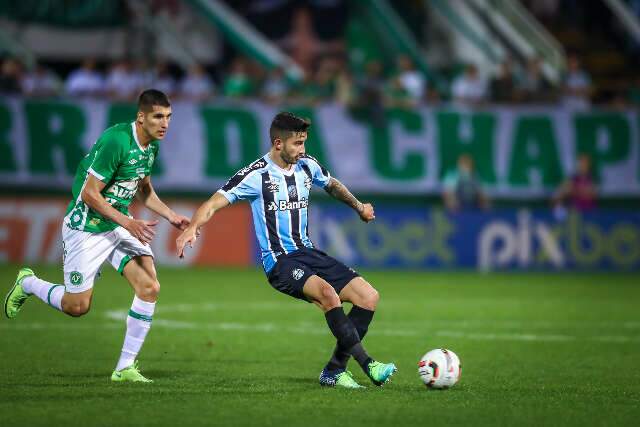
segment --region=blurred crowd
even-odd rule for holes
[[[480,175],[476,169],[473,157],[467,153],[463,153],[458,157],[456,166],[446,172],[443,178],[442,197],[445,208],[451,213],[479,210],[485,211],[491,209],[491,201],[485,189]],[[598,190],[593,172],[591,156],[580,152],[577,158],[574,171],[556,190],[552,195],[550,201],[555,216],[558,220],[566,217],[568,211],[586,212],[594,210],[597,206]]]
[[[508,60],[499,65],[494,75],[489,78],[483,77],[473,64],[465,66],[451,81],[445,92],[431,85],[407,55],[399,55],[393,66],[386,66],[382,61],[373,60],[366,63],[361,72],[354,72],[343,55],[331,54],[317,58],[312,67],[306,67],[302,80],[293,82],[280,67],[268,70],[253,61],[243,57],[235,57],[224,70],[214,72],[201,65],[195,65],[186,70],[165,62],[151,64],[146,61],[125,59],[101,65],[89,58],[64,77],[40,63],[28,70],[14,58],[3,58],[0,67],[0,93],[4,95],[24,95],[30,97],[92,97],[117,101],[132,101],[143,88],[153,87],[165,92],[175,99],[206,102],[219,98],[234,99],[259,99],[272,104],[293,104],[314,105],[327,102],[334,102],[353,107],[411,107],[449,102],[461,105],[476,106],[487,104],[555,104],[577,109],[590,107],[592,100],[593,86],[589,74],[582,66],[579,58],[573,54],[568,57],[567,72],[560,87],[552,87],[541,73],[541,60],[531,59],[525,69],[518,69]],[[629,86],[627,93],[622,93],[612,99],[609,105],[620,107],[640,107],[640,77]]]
[[[204,102],[220,99],[259,99],[272,104],[293,104],[314,105],[327,102],[335,102],[376,115],[386,107],[410,108],[447,102],[465,106],[480,106],[488,104],[553,104],[575,109],[588,108],[594,101],[600,106],[627,108],[640,106],[640,77],[630,82],[615,80],[621,84],[611,95],[601,96],[580,56],[574,53],[568,54],[566,72],[559,84],[551,85],[542,72],[543,63],[540,58],[532,58],[524,65],[507,59],[492,70],[480,70],[473,64],[450,65],[448,70],[440,70],[446,82],[431,82],[409,56],[398,54],[395,58],[369,57],[356,60],[349,46],[360,41],[363,37],[350,36],[349,17],[358,12],[344,0],[235,0],[226,2],[267,38],[272,41],[295,62],[304,75],[300,80],[292,80],[282,68],[266,69],[253,60],[240,55],[230,46],[219,64],[195,65],[184,69],[171,62],[142,60],[133,56],[110,62],[96,61],[88,58],[74,69],[52,62],[27,68],[14,58],[0,58],[0,94],[21,95],[32,97],[93,97],[118,101],[132,101],[143,88],[154,87],[167,93],[174,99]],[[550,25],[589,28],[592,20],[605,15],[601,9],[592,7],[584,12],[577,0],[541,0],[524,2],[541,21]],[[173,0],[157,1],[154,8],[174,15],[180,11],[180,3]],[[409,3],[398,2],[393,4],[410,24],[412,15],[420,15]],[[640,0],[633,0],[633,4],[640,10]]]

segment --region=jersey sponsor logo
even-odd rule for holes
[[[251,171],[255,169],[258,169],[266,166],[266,162],[262,160],[256,162],[249,166],[243,168],[239,171],[238,171],[236,175],[239,176],[243,176]]]
[[[138,185],[138,179],[132,179],[134,180],[122,181],[117,182],[112,185],[105,191],[105,195],[111,195],[120,199],[132,199],[137,191]]]
[[[269,211],[275,211],[279,210],[280,211],[297,210],[309,207],[308,206],[308,198],[304,198],[298,201],[291,201],[281,200],[278,202],[273,201],[269,202],[267,207]]]
[[[292,271],[292,276],[294,279],[295,280],[299,280],[303,277],[304,273],[303,269],[297,268]]]
[[[69,275],[69,279],[71,284],[75,286],[79,286],[82,284],[83,280],[83,276],[80,272],[76,271],[72,271]]]
[[[264,181],[264,184],[267,184],[267,190],[272,193],[278,193],[279,191],[279,185],[277,180],[272,178],[272,179]]]

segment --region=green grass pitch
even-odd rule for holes
[[[124,317],[133,296],[124,279],[105,266],[104,276],[96,283],[92,311],[81,319],[68,318],[32,298],[15,321],[0,320],[0,426],[191,426],[195,425],[352,426],[459,425],[636,425],[640,415],[640,281],[637,274],[497,274],[405,272],[365,272],[365,276],[381,293],[380,306],[364,344],[372,356],[383,361],[394,361],[400,370],[383,389],[370,385],[364,390],[323,389],[316,380],[335,343],[318,308],[275,292],[259,270],[159,268],[162,291],[151,331],[140,356],[142,372],[156,381],[152,384],[112,384],[109,380],[123,341]],[[447,346],[460,356],[464,368],[461,382],[447,391],[427,390],[417,375],[417,361],[427,350]],[[18,266],[0,265],[2,295],[12,284]],[[61,267],[39,267],[35,271],[45,280],[60,281]],[[367,383],[357,364],[350,363],[357,380]]]

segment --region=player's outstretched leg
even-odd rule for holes
[[[363,340],[367,333],[369,325],[373,319],[374,311],[354,305],[347,316],[356,328],[361,341]],[[342,370],[346,369],[349,360],[351,356],[347,349],[344,349],[337,344],[330,359],[325,368],[328,371]]]
[[[356,277],[349,282],[341,291],[339,295],[341,301],[347,301],[352,303],[353,307],[348,316],[348,318],[356,329],[361,342],[367,333],[379,300],[379,294],[368,282],[361,277]],[[373,364],[368,365],[365,371],[375,385],[381,385],[388,381],[396,370],[395,365],[391,364],[385,364],[378,362],[373,362]],[[331,358],[323,372],[328,371],[344,370],[351,355],[348,349],[344,348],[338,343]]]
[[[151,327],[152,318],[155,308],[155,302],[148,302],[141,300],[136,294],[128,314],[126,322],[127,326],[126,333],[120,357],[116,367],[111,377],[111,381],[121,382],[125,381],[138,382],[153,382],[140,373],[136,358]]]
[[[330,360],[320,374],[319,379],[320,384],[324,386],[340,386],[348,388],[357,388],[361,387],[353,378],[351,374],[346,368],[351,355],[347,349],[343,348],[337,343]],[[356,328],[361,341],[367,333],[368,327],[373,317],[374,312],[354,305],[347,316]]]
[[[37,278],[31,269],[26,267],[19,270],[18,274],[13,286],[5,298],[4,310],[7,318],[14,319],[19,313],[26,300],[32,295],[34,295],[44,302],[61,311],[62,297],[64,296],[65,286],[51,283]]]
[[[361,343],[355,327],[347,317],[343,310],[341,305],[325,312],[325,316],[330,329],[338,341],[338,345],[343,348],[347,349],[375,385],[380,386],[386,383],[397,370],[393,363],[383,363],[376,361],[370,357],[364,348]]]
[[[355,359],[374,384],[381,385],[387,381],[396,370],[394,364],[383,364],[372,359],[368,354],[362,345],[357,330],[353,324],[345,314],[342,307],[340,299],[331,285],[319,277],[314,275],[309,278],[305,284],[303,289],[304,293],[308,298],[316,303],[325,313],[325,317],[328,325],[331,331],[336,338],[340,347],[347,350]],[[331,385],[327,380],[325,385]]]
[[[134,289],[135,294],[132,305],[129,311],[126,322],[127,326],[126,333],[120,357],[116,367],[111,377],[111,381],[120,382],[153,382],[140,373],[136,358],[150,329],[160,286],[157,279],[152,257],[148,256],[140,256],[130,260],[124,268],[123,273]]]

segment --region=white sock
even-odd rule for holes
[[[30,294],[32,294],[51,306],[61,311],[62,310],[61,303],[65,290],[65,286],[51,283],[38,278],[35,276],[29,276],[23,279],[22,284],[24,291]]]
[[[132,365],[141,348],[147,334],[150,329],[152,317],[154,312],[156,303],[146,302],[135,296],[131,308],[127,317],[127,330],[120,358],[115,370],[119,371]]]

